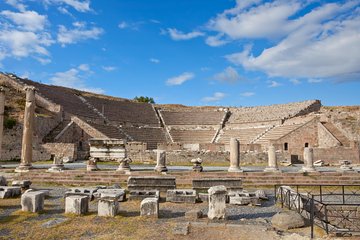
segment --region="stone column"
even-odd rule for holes
[[[231,138],[230,141],[230,166],[228,170],[228,172],[242,172],[242,171],[239,165],[240,165],[240,144],[238,140],[234,138]]]
[[[115,171],[131,171],[130,164],[132,161],[132,159],[128,157],[125,157],[120,160],[119,161],[120,164],[119,165],[118,169]]]
[[[157,165],[156,165],[154,170],[158,172],[167,172],[168,170],[166,166],[166,151],[164,150],[157,150]]]
[[[26,99],[23,129],[22,146],[21,161],[20,165],[16,168],[15,172],[25,172],[30,171],[28,170],[32,168],[32,149],[33,137],[34,125],[35,101],[35,88],[31,86],[27,86],[26,88],[25,86],[26,95]]]
[[[2,151],[3,133],[3,129],[4,115],[5,97],[5,91],[3,87],[0,87],[0,160],[2,156]],[[1,165],[0,167],[1,169]]]
[[[275,147],[271,145],[268,149],[268,167],[263,170],[266,172],[280,172],[279,167],[278,169],[276,154]]]
[[[209,194],[209,203],[208,218],[211,219],[225,219],[226,215],[226,196],[227,190],[225,186],[216,186],[209,188],[208,192]]]
[[[313,148],[305,147],[304,150],[304,157],[303,155],[304,161],[304,165],[302,169],[299,171],[304,172],[316,172],[316,170],[314,166],[313,153]]]

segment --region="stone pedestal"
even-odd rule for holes
[[[193,163],[192,171],[197,172],[202,172],[203,170],[203,168],[201,164],[202,164],[202,159],[200,158],[195,158],[197,159],[193,159],[192,158],[191,163]]]
[[[97,159],[95,158],[90,158],[87,162],[87,171],[95,171],[99,170],[97,166]]]
[[[5,91],[3,87],[0,87],[0,160],[1,158],[2,145],[3,139],[3,131],[4,115],[5,97]],[[0,167],[1,169],[1,164]]]
[[[209,188],[208,192],[209,194],[209,205],[208,218],[211,219],[225,219],[226,217],[226,198],[227,190],[225,186],[216,186]]]
[[[140,216],[143,216],[154,217],[158,218],[159,210],[159,202],[158,198],[145,198],[145,199],[141,201],[140,212]]]
[[[168,170],[166,166],[166,151],[162,150],[157,150],[157,164],[154,169],[155,171],[160,172],[167,172]]]
[[[35,101],[35,88],[33,87],[28,86],[25,88],[26,94],[26,98],[25,109],[23,129],[22,147],[21,158],[21,162],[19,166],[14,170],[17,172],[25,172],[30,171],[28,170],[32,168],[32,149],[33,137],[34,125]]]
[[[230,141],[230,166],[228,170],[228,172],[243,172],[243,171],[240,167],[240,144],[238,140],[234,138],[231,138]]]
[[[133,161],[130,158],[126,157],[120,160],[119,161],[120,164],[119,165],[118,169],[115,171],[127,171],[125,172],[131,171],[130,164]]]
[[[269,146],[268,151],[268,167],[264,169],[264,172],[281,172],[278,167],[277,162],[275,147],[273,146]]]
[[[341,172],[353,172],[354,170],[351,165],[351,162],[347,160],[344,160],[340,161],[340,168],[336,171]]]
[[[108,197],[102,197],[104,198],[100,198],[98,202],[98,216],[111,217],[115,217],[117,214],[119,210],[119,203],[117,199]]]
[[[54,157],[53,163],[52,166],[47,170],[50,172],[60,172],[64,170],[64,168],[63,159],[58,157]]]
[[[88,208],[89,198],[88,196],[77,196],[73,195],[75,196],[67,196],[65,199],[65,213],[71,213],[79,215],[84,214],[88,212]]]
[[[304,161],[304,165],[300,172],[316,172],[316,170],[314,166],[313,153],[313,149],[308,147],[305,147],[304,150],[304,157],[303,155]]]
[[[43,210],[44,208],[44,200],[45,194],[42,192],[32,191],[24,193],[21,197],[21,201],[22,211],[34,212],[38,212]]]

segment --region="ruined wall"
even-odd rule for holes
[[[51,116],[40,116],[36,114],[34,128],[35,126],[35,132],[39,139],[42,139],[48,134],[59,124],[61,120],[57,115]]]
[[[324,148],[314,148],[314,160],[322,160],[327,163],[334,164],[339,164],[339,161],[344,160],[349,160],[354,164],[360,164],[360,156],[359,147],[357,146],[353,148],[342,147]]]
[[[319,122],[318,125],[318,135],[319,147],[322,148],[329,148],[333,147],[340,146],[340,142],[322,125],[323,124]]]
[[[54,154],[56,158],[57,157],[68,157],[71,159],[76,159],[77,157],[77,145],[72,143],[47,143],[42,145],[43,149],[49,154]]]

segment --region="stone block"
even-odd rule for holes
[[[165,192],[170,189],[175,189],[176,187],[176,178],[174,177],[168,177],[148,176],[132,176],[128,178],[127,186],[129,191],[136,190],[144,191],[145,190],[156,190]]]
[[[130,191],[129,194],[129,200],[142,200],[146,198],[155,198],[159,199],[160,197],[160,192],[155,190],[151,191]]]
[[[1,199],[8,198],[17,197],[21,195],[21,188],[19,187],[12,187],[4,186],[0,186],[0,197]]]
[[[159,199],[157,198],[144,198],[146,199],[142,200],[140,208],[140,216],[147,216],[154,217],[158,218],[159,212]]]
[[[1,176],[0,177],[0,186],[7,186],[7,181],[5,177]]]
[[[198,190],[207,190],[211,187],[216,186],[225,186],[227,190],[242,190],[242,179],[240,178],[201,178],[199,179],[193,179],[192,184],[192,188]]]
[[[30,187],[32,183],[30,180],[16,180],[12,181],[12,186],[16,186],[20,187],[25,190],[30,188]]]
[[[268,200],[268,198],[264,190],[256,190],[255,192],[255,196],[260,199],[263,200]]]
[[[34,212],[38,212],[43,210],[44,208],[44,195],[42,192],[32,191],[30,192],[24,193],[21,197],[21,201],[22,211]]]
[[[87,196],[79,196],[73,195],[75,196],[67,196],[65,199],[65,213],[71,213],[79,215],[87,213],[88,211],[89,197]]]
[[[240,196],[237,195],[233,196],[229,196],[229,204],[238,205],[247,205],[251,203],[251,198],[249,197],[242,197]]]
[[[227,190],[225,186],[216,186],[209,188],[208,192],[209,194],[209,205],[208,218],[211,219],[225,219],[226,217],[226,198]]]
[[[67,192],[66,191],[64,196],[65,198],[69,196],[86,196],[90,199],[88,200],[93,200],[94,196],[94,194],[98,191],[99,187],[73,187],[75,188],[70,188]]]
[[[283,211],[285,212],[281,212],[274,215],[271,221],[273,227],[280,230],[285,230],[302,227],[305,225],[305,221],[303,217],[298,213],[294,211]]]
[[[106,197],[114,198],[118,201],[123,202],[121,201],[125,201],[126,197],[126,193],[124,189],[100,189],[94,194],[96,198],[97,197],[103,198]]]
[[[201,210],[192,209],[194,210],[187,211],[185,214],[185,218],[191,220],[195,220],[199,219],[203,217],[203,214]]]
[[[117,198],[105,197],[103,197],[99,199],[98,204],[98,216],[111,217],[115,217],[117,214],[119,210],[119,203]]]
[[[167,202],[182,203],[196,203],[197,195],[195,190],[189,189],[177,189],[173,190],[168,190],[167,193],[166,200]]]

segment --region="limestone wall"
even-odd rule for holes
[[[77,159],[77,148],[76,144],[70,143],[47,143],[42,145],[43,149],[49,154],[53,154],[57,157],[68,157],[72,159]]]
[[[349,160],[354,164],[360,164],[360,156],[359,147],[357,146],[353,148],[340,147],[326,148],[314,148],[314,160],[322,160],[326,162],[326,163],[335,164],[339,164],[340,159],[341,160]]]
[[[319,122],[318,125],[318,133],[319,147],[322,148],[329,148],[333,147],[340,146],[340,142],[322,125],[323,124]]]

